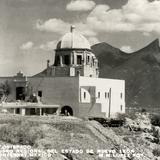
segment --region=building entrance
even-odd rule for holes
[[[16,100],[25,100],[25,87],[17,87],[16,90]]]
[[[69,106],[64,106],[63,108],[62,106],[61,113],[62,114],[63,114],[67,116],[73,116],[73,111],[71,107]]]

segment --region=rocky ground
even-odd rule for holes
[[[160,145],[159,141],[160,137],[160,128],[151,125],[150,118],[148,114],[137,114],[134,120],[126,117],[126,124],[122,127],[104,127],[96,121],[92,121],[84,120],[73,117],[46,116],[42,117],[34,116],[30,117],[26,117],[11,115],[0,115],[0,144],[1,148],[0,151],[10,145],[14,145],[8,149],[13,150],[13,146],[22,145],[18,150],[24,149],[26,152],[26,147],[30,147],[27,151],[32,150],[46,151],[43,156],[31,156],[26,158],[22,157],[21,158],[5,157],[0,158],[6,160],[30,160],[28,159],[37,160],[103,160],[115,159],[142,160],[153,160],[160,159]]]

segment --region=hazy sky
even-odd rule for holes
[[[40,71],[46,67],[46,60],[49,59],[53,62],[54,50],[56,44],[60,37],[69,30],[71,24],[76,25],[76,30],[84,34],[91,44],[94,44],[100,42],[106,42],[125,51],[130,53],[143,47],[160,36],[160,0],[0,0],[0,76],[15,75],[19,70],[23,71],[26,75],[32,75]]]

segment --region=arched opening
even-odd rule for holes
[[[71,107],[69,106],[63,106],[61,109],[61,114],[64,114],[66,116],[73,116],[73,111]]]

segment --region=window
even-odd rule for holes
[[[86,99],[86,92],[84,92],[84,99]]]
[[[107,98],[107,92],[105,92],[105,98]]]
[[[121,92],[120,94],[121,100],[123,96],[123,95]]]
[[[120,108],[122,112],[123,109],[123,106],[121,104]]]
[[[41,97],[42,97],[42,91],[38,91],[38,96]]]
[[[64,55],[64,63],[65,65],[69,65],[70,63],[70,56],[68,55]]]
[[[82,63],[82,56],[81,55],[77,55],[77,64],[81,65]]]
[[[93,66],[95,66],[95,61],[93,57]]]
[[[90,60],[90,56],[87,56],[87,62],[88,64]]]
[[[100,98],[100,92],[98,92],[98,98]]]
[[[16,114],[20,114],[20,108],[16,108],[15,111]]]

